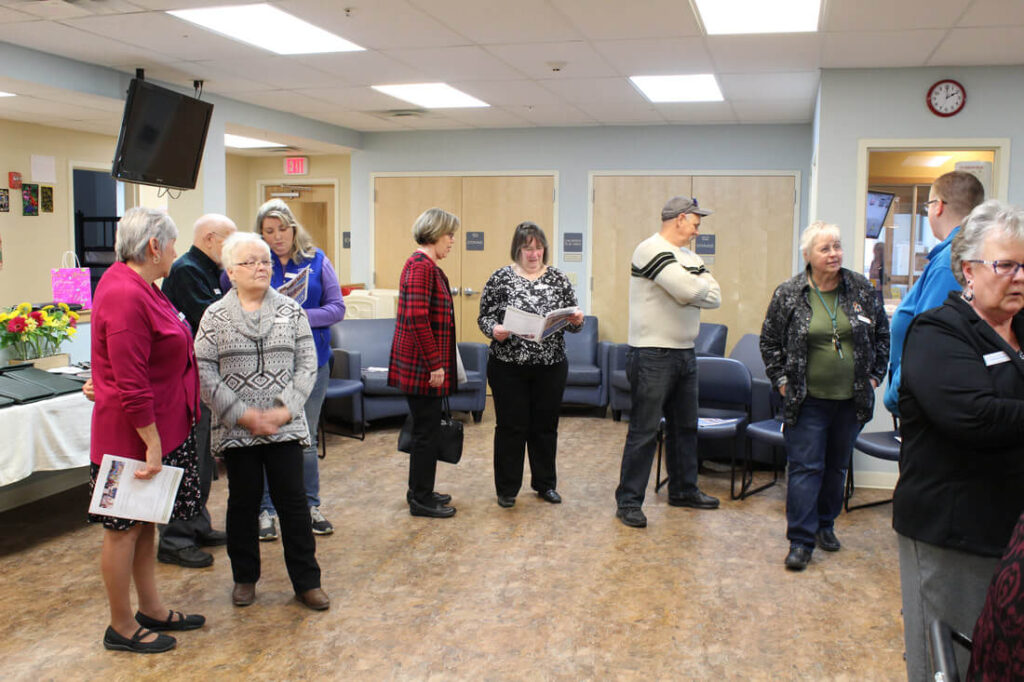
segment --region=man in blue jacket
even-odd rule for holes
[[[934,236],[942,241],[928,253],[928,264],[919,278],[893,314],[890,327],[890,353],[889,380],[884,396],[885,407],[893,414],[899,416],[898,405],[901,361],[905,336],[913,318],[921,312],[942,305],[950,291],[962,289],[952,273],[950,262],[951,244],[965,218],[976,206],[984,201],[984,188],[974,175],[959,170],[940,175],[932,184],[926,206],[929,223]]]

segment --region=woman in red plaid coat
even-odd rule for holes
[[[413,439],[407,498],[412,515],[447,519],[455,514],[456,509],[448,504],[452,497],[434,492],[436,463],[442,413],[442,397],[452,394],[456,379],[454,311],[448,279],[436,263],[448,255],[454,243],[454,234],[461,223],[456,216],[439,208],[431,208],[420,215],[412,227],[413,236],[420,247],[409,257],[401,273],[396,324],[389,365],[388,384],[405,392],[413,420]]]

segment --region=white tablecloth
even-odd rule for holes
[[[80,392],[24,405],[0,408],[0,464],[0,487],[26,478],[36,471],[48,471],[81,467],[89,464],[90,430],[93,404]]]

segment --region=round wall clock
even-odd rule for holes
[[[928,90],[926,97],[927,106],[933,114],[942,117],[950,117],[960,112],[964,107],[966,100],[966,90],[959,82],[949,79],[943,79],[933,84]]]

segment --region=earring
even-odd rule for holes
[[[159,264],[160,260],[160,257],[158,256],[154,256],[153,259],[153,263],[155,264]]]
[[[975,297],[974,292],[973,285],[973,281],[969,280],[967,283],[967,287],[966,291],[962,295],[963,299],[968,302],[973,301]]]

